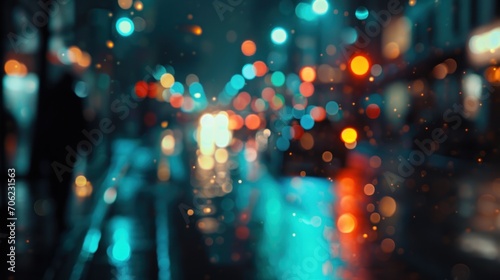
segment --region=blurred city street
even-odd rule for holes
[[[495,0],[389,0],[385,1],[295,0],[215,0],[211,1],[129,0],[97,1],[42,0],[2,1],[1,45],[2,63],[0,94],[1,131],[0,246],[2,266],[0,279],[192,280],[351,280],[391,279],[500,280],[500,2]]]

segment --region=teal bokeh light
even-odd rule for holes
[[[129,260],[131,255],[131,248],[129,243],[125,240],[119,240],[119,241],[110,246],[108,250],[108,256],[113,260],[117,262],[124,262]]]
[[[308,114],[304,114],[300,119],[300,124],[305,130],[309,130],[313,128],[314,126],[314,119]]]
[[[254,79],[256,75],[254,66],[251,64],[247,64],[243,66],[242,71],[242,75],[243,75],[245,79],[250,80]]]
[[[132,20],[128,18],[124,17],[120,18],[119,18],[116,23],[116,29],[119,34],[124,37],[127,37],[131,35],[134,31],[134,24]]]
[[[355,12],[355,15],[358,20],[364,20],[368,18],[369,14],[369,12],[367,8],[362,6],[360,7],[358,7]]]
[[[286,30],[280,27],[277,27],[273,29],[271,33],[271,39],[274,44],[278,44],[278,45],[282,44],[286,42],[288,36]]]
[[[283,151],[287,151],[290,145],[290,144],[289,140],[284,137],[279,137],[276,142],[276,146],[278,150]],[[272,205],[268,205],[268,207],[272,207]],[[267,209],[268,211],[273,209]]]
[[[330,101],[326,104],[325,108],[328,115],[336,115],[339,111],[339,106],[337,102],[333,101]]]
[[[233,75],[230,81],[231,86],[235,89],[238,90],[242,89],[245,85],[245,81],[244,77],[238,74],[234,75]]]
[[[327,1],[325,0],[315,0],[312,5],[312,8],[315,14],[316,13],[318,15],[322,15],[326,13],[328,11],[329,7],[329,5]]]
[[[285,83],[285,76],[281,71],[277,71],[273,73],[271,77],[271,83],[276,87],[280,87],[284,85]]]

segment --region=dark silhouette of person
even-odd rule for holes
[[[67,162],[68,154],[68,147],[73,150],[77,150],[77,145],[83,138],[82,130],[86,128],[86,122],[83,115],[83,99],[77,96],[73,90],[74,86],[75,78],[71,73],[67,72],[46,92],[41,94],[37,123],[34,142],[34,149],[33,153],[31,179],[37,178],[44,180],[48,179],[49,187],[49,192],[54,204],[54,214],[58,233],[61,234],[67,230],[66,216],[69,196],[72,185],[73,171],[74,165]],[[59,164],[59,169],[56,169],[54,164]],[[62,170],[60,166],[64,166]]]

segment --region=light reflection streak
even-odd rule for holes
[[[362,279],[366,279],[366,275],[363,275],[363,270],[359,269],[365,266],[362,250],[364,240],[364,236],[368,231],[368,226],[365,221],[363,210],[364,196],[361,179],[362,178],[355,169],[345,169],[337,175],[338,185],[336,189],[336,196],[344,198],[336,205],[336,212],[339,218],[335,221],[339,232],[333,235],[334,239],[338,240],[339,250],[334,256],[339,257],[346,263],[346,267],[342,268],[341,275],[342,279],[352,279],[357,278]],[[349,202],[345,203],[347,198],[352,198]]]

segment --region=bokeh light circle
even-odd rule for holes
[[[247,40],[242,43],[241,48],[242,53],[246,56],[251,56],[255,54],[256,52],[256,45],[253,41],[249,40]]]
[[[355,217],[351,214],[349,213],[347,213],[342,215],[338,218],[337,223],[338,230],[342,233],[350,233],[355,229],[356,225],[357,222]]]
[[[271,33],[271,38],[272,42],[279,45],[284,43],[287,39],[288,36],[286,31],[281,27],[277,27],[273,29]]]
[[[134,24],[132,20],[128,18],[124,17],[120,18],[119,18],[116,23],[116,29],[119,34],[124,37],[130,36],[134,31]]]
[[[366,115],[371,119],[375,119],[379,117],[380,113],[380,107],[376,104],[371,104],[367,106],[366,111]]]
[[[327,1],[325,0],[315,0],[312,5],[312,8],[315,13],[319,15],[323,15],[324,14],[328,11],[329,7],[329,5]]]
[[[364,56],[360,55],[356,55],[351,61],[350,64],[350,68],[352,72],[356,75],[360,76],[364,75],[368,72],[369,68],[369,63],[368,59]]]
[[[326,105],[325,108],[328,115],[335,115],[337,114],[339,110],[339,106],[337,102],[333,101],[329,101]]]
[[[341,138],[345,143],[350,144],[356,142],[357,136],[357,131],[352,128],[346,128],[342,131],[341,136]]]
[[[358,20],[364,20],[368,18],[369,14],[369,12],[367,8],[362,6],[360,7],[358,7],[355,12],[355,15]]]

